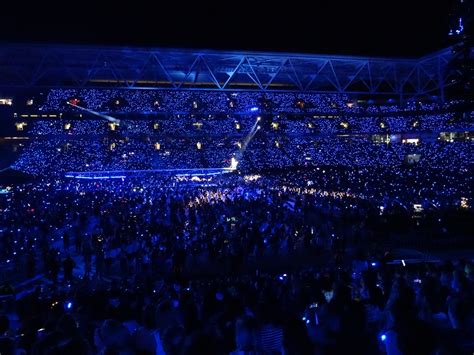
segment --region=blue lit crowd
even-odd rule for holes
[[[415,240],[429,242],[471,237],[466,227],[472,220],[472,209],[461,206],[454,194],[450,205],[438,205],[430,200],[420,201],[425,212],[417,217],[412,205],[401,204],[402,199],[387,200],[386,190],[400,195],[409,188],[396,178],[383,187],[377,180],[377,171],[360,172],[372,177],[371,184],[380,188],[343,189],[352,177],[332,169],[323,174],[300,171],[262,176],[243,176],[236,174],[214,180],[210,187],[191,181],[179,181],[172,177],[127,178],[123,180],[95,181],[48,179],[14,188],[2,207],[2,269],[10,282],[3,283],[4,309],[10,311],[4,335],[3,349],[20,348],[32,353],[81,353],[212,354],[252,352],[258,353],[337,354],[352,350],[363,354],[394,353],[434,353],[439,350],[458,355],[472,350],[472,319],[473,265],[468,261],[406,264],[399,261],[390,263],[390,245],[395,242]],[[41,278],[26,288],[13,288],[13,280]],[[413,171],[404,182],[412,188],[420,179]],[[359,250],[352,259],[345,258],[348,247]],[[421,188],[421,196],[428,198],[429,194]]]
[[[459,120],[457,114],[440,104],[411,102],[404,108],[394,105],[361,107],[342,95],[277,93],[265,95],[265,103],[253,93],[215,94],[139,90],[51,90],[40,110],[83,112],[65,103],[74,98],[75,104],[106,113],[173,112],[173,116],[145,119],[123,118],[116,127],[102,118],[29,120],[12,169],[29,175],[28,182],[9,186],[0,197],[0,353],[11,354],[352,354],[472,354],[474,347],[474,260],[453,254],[452,258],[428,258],[426,253],[397,255],[400,250],[469,248],[473,247],[474,144],[469,133],[473,120]],[[162,169],[229,168],[232,157],[238,160],[238,169],[221,175],[192,177],[163,174]],[[77,179],[65,177],[65,172],[93,172],[123,171],[123,177],[112,179]],[[259,111],[238,113],[256,106]],[[309,115],[290,116],[303,110]],[[252,139],[245,144],[253,127]]]
[[[94,140],[89,137],[71,139],[56,137],[26,142],[20,149],[19,157],[12,166],[14,169],[35,175],[61,175],[69,171],[145,170],[150,169],[195,168],[218,168],[229,167],[231,159],[237,157],[241,168],[245,171],[259,171],[263,169],[300,167],[339,166],[355,168],[372,167],[401,168],[413,157],[413,163],[422,168],[450,170],[471,169],[474,163],[474,144],[470,142],[441,140],[416,143],[374,143],[364,138],[352,137],[296,137],[264,135],[257,133],[247,146],[243,146],[245,137],[234,138],[230,137],[223,138],[197,137],[192,136],[179,138],[171,137],[102,137]]]
[[[372,117],[368,116],[341,118],[331,118],[315,116],[296,118],[278,115],[266,119],[268,125],[274,134],[288,135],[329,134],[387,134],[391,132],[403,133],[438,132],[462,132],[473,129],[472,121],[464,121],[456,120],[454,112],[441,114],[417,115],[412,118],[405,116]],[[255,120],[255,116],[243,115],[229,115],[229,117],[193,117],[189,115],[177,115],[163,119],[129,120],[125,119],[116,127],[117,132],[129,135],[137,135],[144,134],[156,136],[179,135],[186,135],[238,136],[249,131]],[[33,135],[41,136],[60,135],[66,136],[107,134],[110,130],[107,120],[90,119],[76,120],[67,119],[59,120],[43,120],[32,121],[25,130]]]
[[[210,92],[188,91],[94,89],[51,89],[47,94],[47,100],[38,104],[39,111],[59,111],[72,108],[66,104],[72,99],[79,106],[98,111],[137,113],[167,112],[186,113],[190,111],[224,112],[241,112],[253,107],[263,106],[270,108],[275,112],[323,112],[328,114],[346,111],[353,113],[399,113],[405,111],[433,111],[445,109],[461,100],[453,100],[443,104],[411,100],[402,108],[392,100],[382,105],[372,105],[366,108],[344,94],[279,93],[271,92],[260,95],[253,92]]]

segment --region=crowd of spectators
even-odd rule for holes
[[[473,281],[472,262],[416,264],[395,261],[380,248],[372,253],[365,252],[372,242],[382,246],[389,237],[440,239],[455,235],[469,237],[466,227],[472,219],[472,209],[460,206],[459,194],[473,191],[446,191],[446,197],[430,195],[431,187],[428,183],[418,193],[418,200],[452,200],[450,204],[427,206],[419,217],[412,208],[402,208],[396,202],[415,193],[421,178],[416,171],[407,171],[405,177],[380,182],[379,172],[366,170],[358,173],[367,186],[347,185],[354,177],[350,171],[333,170],[290,171],[251,177],[233,174],[216,178],[214,187],[181,183],[172,177],[127,178],[123,180],[81,181],[70,179],[45,179],[14,187],[7,198],[1,200],[1,268],[7,283],[3,285],[4,303],[2,353],[21,348],[32,354],[95,353],[150,354],[219,354],[232,353],[337,354],[351,352],[369,354],[432,354],[438,352],[461,354],[472,352]],[[271,258],[272,264],[292,255],[302,259],[310,254],[311,265],[296,269],[253,270],[246,267],[252,260]],[[14,280],[37,278],[37,285],[18,294],[12,286]],[[462,180],[458,176],[430,177],[444,185]],[[343,256],[349,246],[360,249],[350,261]],[[314,265],[318,255],[325,263]],[[472,182],[458,188],[472,189]],[[392,191],[400,196],[390,199]],[[329,251],[330,260],[322,258]]]
[[[265,107],[270,108],[269,102],[273,110],[294,110],[296,101],[300,100],[316,111],[337,112],[337,108],[345,106],[350,99],[345,95],[327,94],[309,94],[269,93],[261,96],[251,92],[238,92],[234,93],[214,92],[175,91],[155,90],[108,90],[86,89],[79,90],[63,89],[51,89],[48,94],[46,101],[38,108],[43,111],[48,111],[72,109],[67,103],[71,99],[79,106],[98,111],[127,112],[180,112],[201,111],[210,112],[247,111],[255,107]]]
[[[13,163],[12,168],[34,175],[60,175],[68,171],[144,170],[151,169],[196,168],[218,168],[229,167],[232,157],[236,158],[244,171],[257,172],[263,169],[273,168],[333,166],[358,167],[380,167],[391,168],[411,164],[424,168],[439,168],[451,170],[470,169],[474,163],[474,144],[468,141],[460,141],[448,142],[441,140],[413,143],[374,143],[363,137],[325,137],[266,135],[257,133],[254,138],[244,147],[245,137],[230,138],[198,137],[191,136],[174,138],[167,136],[155,137],[151,136],[130,138],[126,137],[106,137],[96,138],[86,137],[70,139],[57,137],[45,139],[38,139],[26,142],[17,160]]]
[[[431,103],[409,103],[405,109],[391,104],[374,108],[357,105],[344,95],[271,93],[260,96],[250,93],[137,90],[53,89],[40,109],[44,111],[78,110],[66,102],[105,113],[174,113],[150,119],[121,119],[118,126],[105,120],[77,119],[31,120],[26,127],[29,140],[24,141],[12,169],[27,173],[32,179],[3,188],[0,197],[0,354],[14,354],[230,354],[417,354],[472,354],[474,350],[474,263],[455,254],[455,245],[472,246],[474,145],[468,138],[444,140],[440,133],[472,128],[472,122],[455,120],[455,113],[437,111],[447,108]],[[452,246],[453,261],[442,261],[434,257],[396,257],[394,249],[408,246]],[[238,161],[238,168],[220,175],[195,177],[162,173],[164,169],[229,168],[232,157]],[[121,178],[79,179],[64,176],[68,172],[121,171]],[[312,112],[304,117],[291,117],[291,113]],[[433,131],[434,136],[417,135],[422,131]],[[374,140],[375,135],[391,139]]]
[[[426,112],[444,110],[460,102],[455,100],[442,104],[434,102],[422,102],[413,100],[407,101],[403,108],[393,102],[389,102],[373,104],[370,100],[355,100],[344,94],[270,92],[261,94],[252,92],[231,92],[201,91],[139,90],[95,89],[51,89],[47,94],[46,100],[38,105],[38,109],[42,111],[61,111],[78,110],[66,103],[70,102],[95,111],[131,113],[141,112],[146,113],[168,112],[175,113],[204,112],[214,113],[245,112],[257,108],[267,111],[293,113],[310,112],[330,114],[347,112],[376,114],[383,113],[396,113],[402,111],[415,111]]]
[[[184,115],[178,115],[164,119],[151,119],[121,120],[119,124],[113,127],[105,120],[91,120],[87,119],[79,120],[42,120],[30,121],[24,130],[31,136],[58,135],[103,135],[109,133],[113,130],[128,135],[177,135],[186,136],[193,135],[236,136],[249,131],[255,121],[255,116],[238,116],[222,118],[208,117],[197,118]],[[451,132],[472,130],[473,123],[453,119],[455,114],[449,114],[425,115],[413,117],[386,117],[382,118],[372,117],[330,118],[294,118],[277,116],[265,119],[268,130],[277,133],[291,135],[313,134],[360,133],[374,134],[436,132]]]
[[[149,139],[114,139],[106,138],[99,140],[84,139],[66,140],[56,139],[36,140],[28,143],[12,166],[13,169],[37,176],[62,176],[65,172],[72,171],[148,170],[155,169],[225,168],[230,167],[231,159],[238,148],[230,141],[224,140],[179,138],[175,139],[165,139],[153,141]]]

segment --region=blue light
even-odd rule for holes
[[[464,28],[462,18],[459,18],[458,21],[458,27],[455,31],[456,34],[459,35],[463,32]],[[448,35],[451,36],[453,35],[453,31],[451,28]]]
[[[386,336],[387,335],[383,334],[380,336],[380,340],[383,342],[385,342],[386,338]]]
[[[78,179],[85,179],[89,180],[102,179],[123,179],[127,177],[122,175],[118,176],[84,176],[80,175],[76,176],[70,175],[64,175],[67,177],[72,177]]]
[[[66,305],[66,309],[70,310],[72,307],[72,302],[67,302]]]
[[[377,265],[377,263],[376,262],[372,262],[371,265],[372,267],[376,267]]]
[[[253,107],[249,110],[253,112],[258,111],[259,108],[257,107]]]

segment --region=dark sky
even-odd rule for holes
[[[448,18],[452,0],[409,0],[347,1],[333,0],[300,2],[275,0],[264,6],[262,1],[256,0],[250,3],[239,1],[223,1],[216,3],[197,1],[191,5],[181,0],[140,2],[132,0],[119,0],[114,4],[98,7],[97,2],[72,1],[55,4],[20,5],[14,6],[9,5],[0,12],[0,42],[30,42],[69,43],[144,46],[276,51],[385,56],[419,56],[441,48],[447,45]]]

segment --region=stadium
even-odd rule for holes
[[[467,34],[468,20],[456,17],[448,35],[457,38],[450,46],[418,57],[330,55],[308,53],[73,44],[8,43],[0,45],[0,313],[1,323],[0,354],[29,354],[471,354],[473,350],[474,308],[473,234],[474,104],[472,93],[472,38]]]

